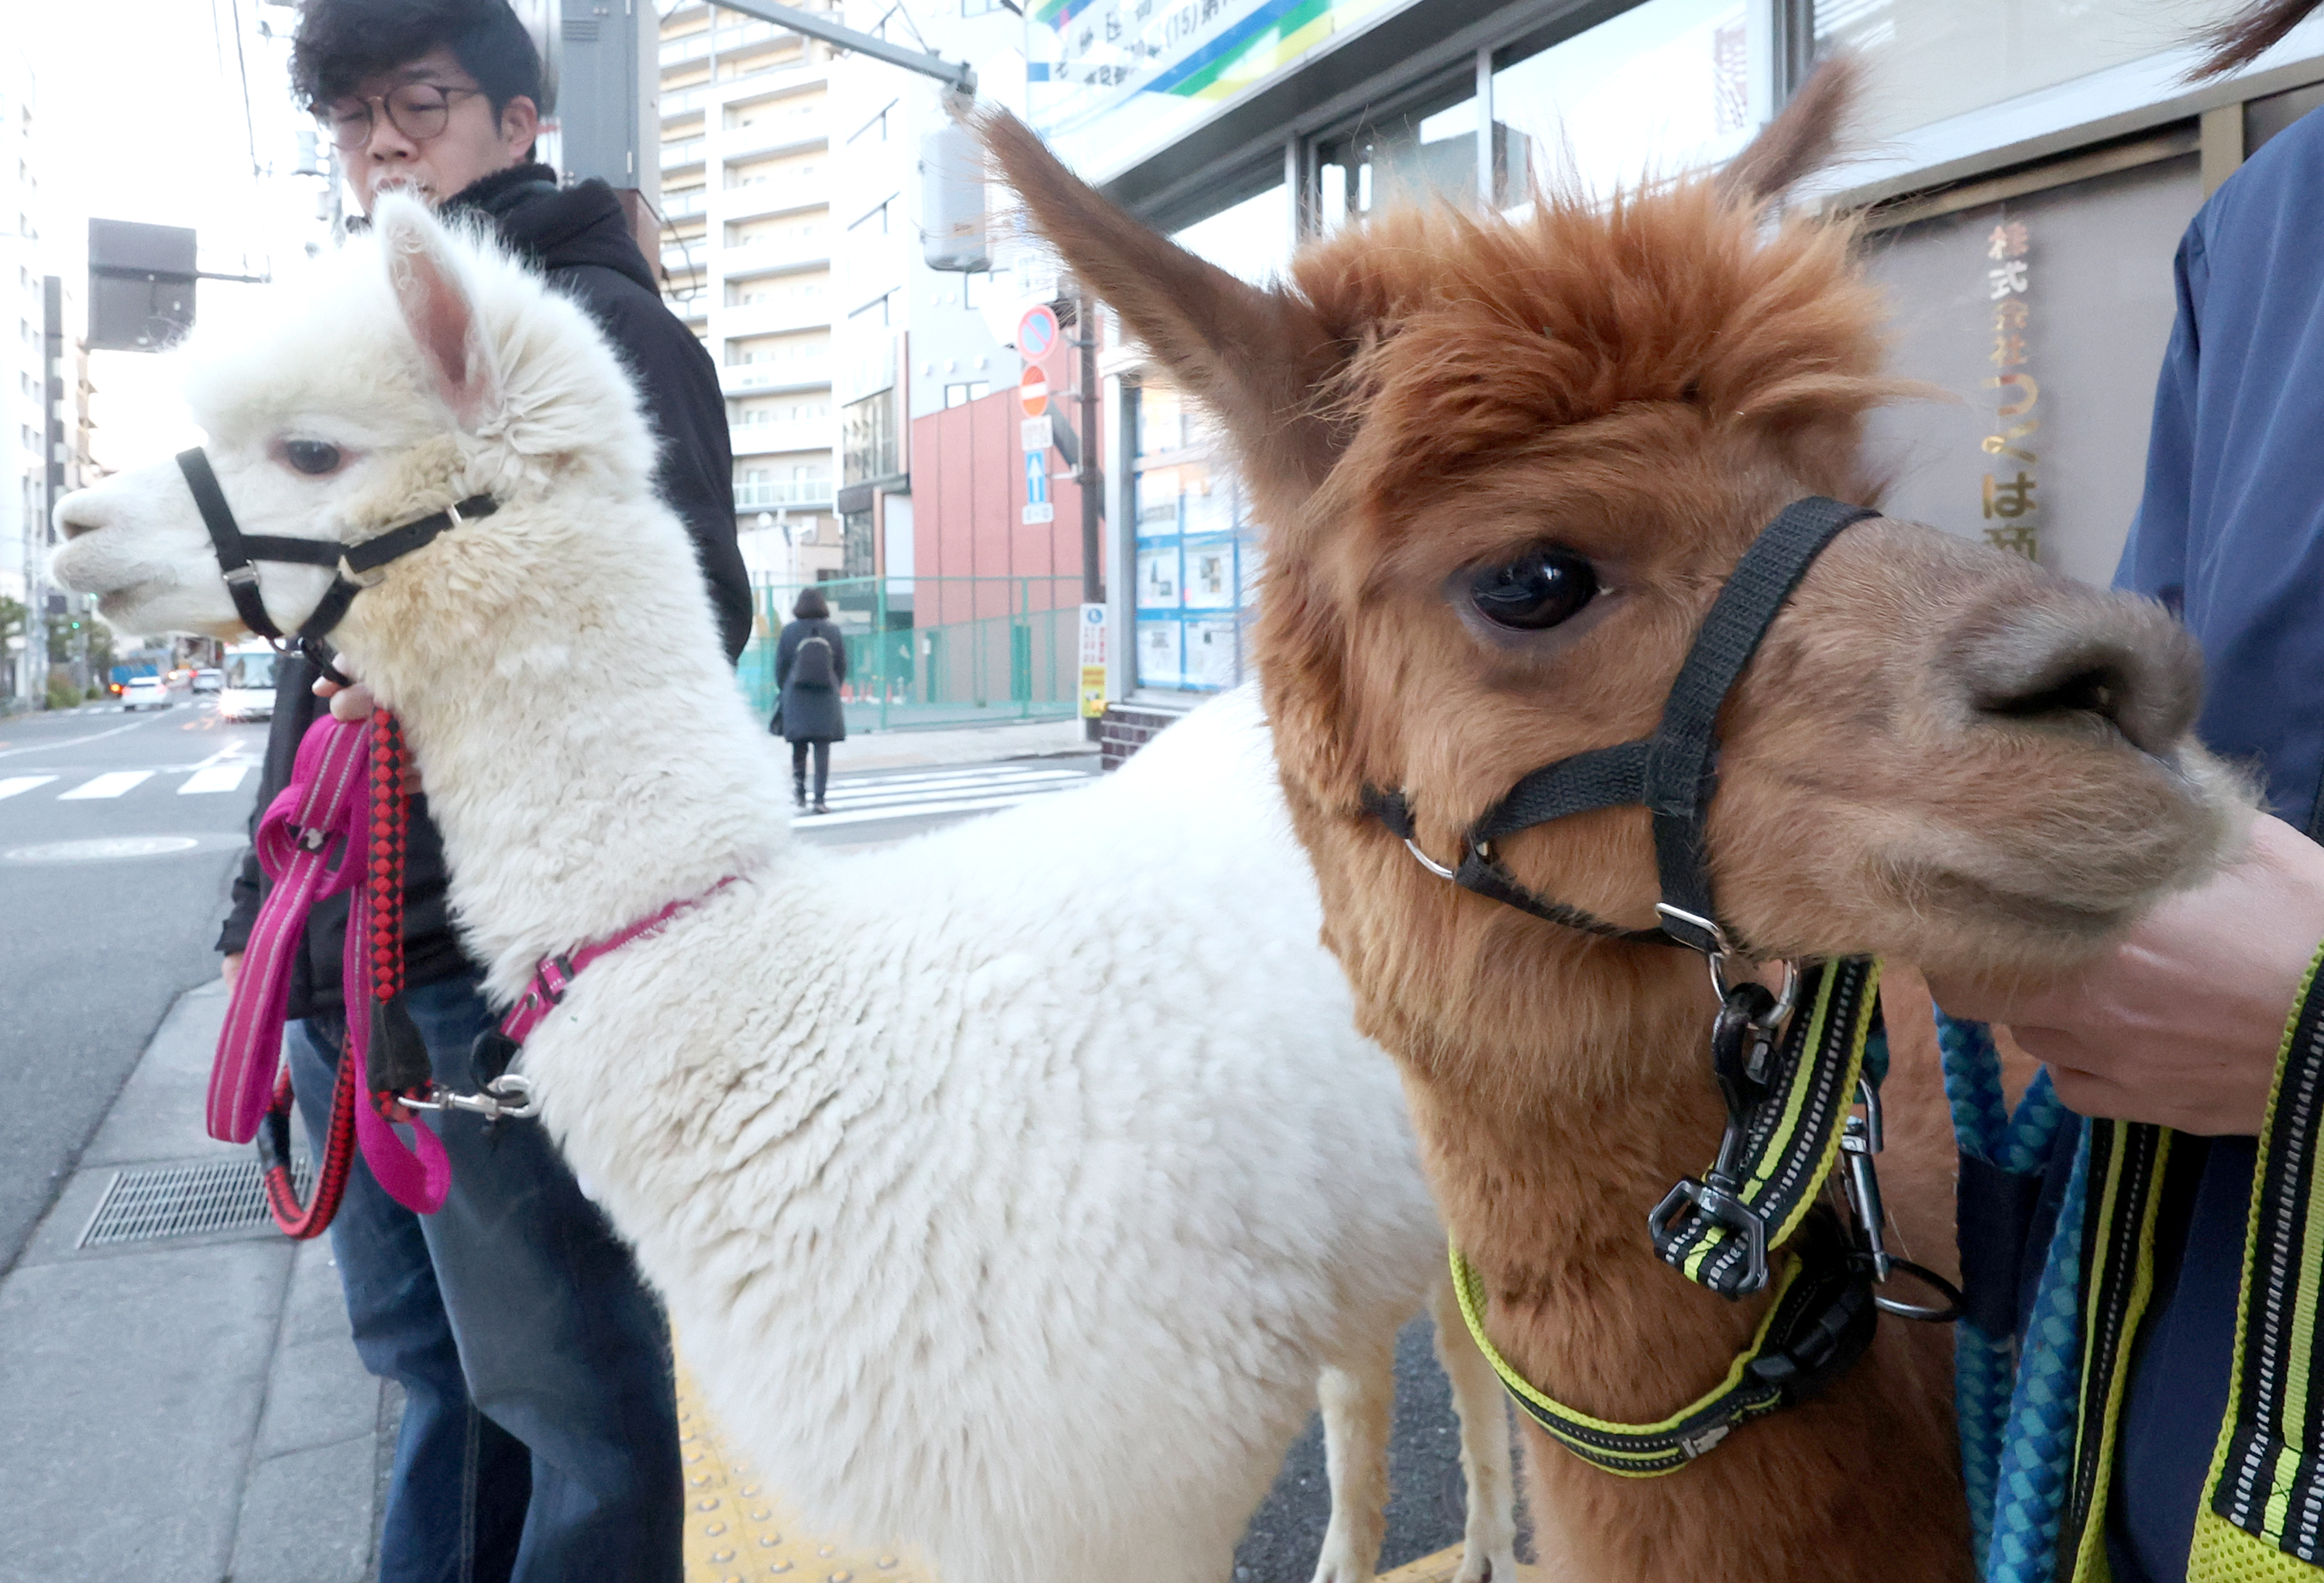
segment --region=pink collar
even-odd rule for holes
[[[571,952],[544,957],[537,963],[532,981],[500,1023],[500,1032],[507,1039],[520,1045],[561,1001],[579,974],[596,960],[637,940],[656,932],[678,915],[698,905],[735,881],[738,876],[729,875],[697,896],[672,902],[649,917],[629,926],[612,936],[586,944]]]

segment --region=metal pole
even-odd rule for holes
[[[1097,301],[1086,289],[1080,293],[1077,316],[1079,334],[1074,342],[1079,353],[1078,430],[1080,443],[1075,478],[1079,490],[1082,519],[1083,597],[1084,603],[1102,603],[1105,597],[1101,561],[1100,449],[1096,425],[1097,389]]]
[[[973,70],[965,62],[947,62],[934,53],[911,51],[873,35],[850,29],[822,15],[767,0],[715,0],[715,5],[900,68],[936,79],[964,96],[974,97],[977,83]]]

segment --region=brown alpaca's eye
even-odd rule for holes
[[[342,454],[338,448],[325,442],[295,440],[284,442],[283,457],[292,467],[303,474],[320,477],[337,470],[341,464]]]
[[[1600,590],[1594,569],[1586,559],[1568,551],[1554,550],[1536,552],[1510,564],[1477,571],[1471,583],[1470,597],[1478,613],[1496,625],[1517,631],[1540,631],[1554,627],[1580,613]]]

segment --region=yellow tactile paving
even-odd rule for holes
[[[679,1428],[687,1504],[685,1543],[686,1583],[758,1583],[778,1577],[788,1583],[936,1583],[934,1571],[902,1552],[857,1551],[816,1535],[803,1528],[791,1510],[765,1489],[746,1467],[730,1458],[718,1443],[713,1424],[689,1376],[681,1369],[678,1375]]]
[[[1376,1583],[1450,1583],[1459,1567],[1462,1555],[1462,1546],[1455,1545],[1377,1576]],[[1520,1564],[1517,1569],[1517,1583],[1547,1583],[1548,1574],[1538,1567]],[[1494,1583],[1507,1583],[1497,1578]]]
[[[802,1527],[792,1511],[762,1486],[745,1466],[727,1457],[691,1378],[681,1366],[678,1373],[679,1428],[687,1502],[685,1553],[687,1583],[751,1583],[779,1577],[789,1583],[937,1583],[934,1570],[903,1551],[863,1551],[816,1536]],[[1379,1575],[1375,1583],[1451,1583],[1462,1558],[1462,1547],[1456,1545]],[[1536,1567],[1519,1566],[1516,1583],[1546,1583],[1547,1575]]]

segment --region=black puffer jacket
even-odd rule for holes
[[[715,366],[699,341],[660,301],[651,269],[633,240],[618,199],[602,181],[561,190],[547,165],[527,164],[485,178],[444,206],[447,218],[464,212],[489,217],[503,242],[589,311],[625,361],[663,445],[656,486],[692,536],[730,659],[738,656],[752,633],[752,600],[735,535],[730,440]],[[455,977],[471,967],[448,919],[442,845],[421,796],[412,802],[406,874],[405,940],[407,982],[416,986]],[[296,1018],[341,1009],[340,965],[348,898],[342,894],[316,906],[292,981],[288,1012]],[[286,655],[278,667],[276,707],[252,824],[289,779],[298,745],[323,705],[310,691],[317,672],[303,661]],[[264,884],[254,856],[246,855],[217,949],[241,952],[254,926]]]
[[[779,636],[777,659],[779,733],[788,742],[843,741],[846,736],[844,703],[836,684],[846,681],[847,654],[843,631],[828,619],[799,619],[786,625]],[[792,671],[800,644],[811,636],[824,638],[831,652],[833,685],[811,685],[793,680]]]

